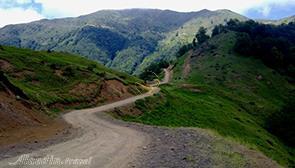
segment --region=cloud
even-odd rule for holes
[[[32,0],[16,0],[16,3],[21,4],[32,3]]]
[[[261,13],[264,14],[262,15],[266,17],[270,14],[271,8],[269,6],[266,6],[262,8]]]
[[[33,9],[12,8],[11,8],[7,9],[0,9],[0,16],[1,20],[0,23],[0,27],[2,27],[9,24],[13,24],[24,23],[33,21],[43,19],[44,17]]]
[[[0,0],[0,9],[1,15],[0,26],[9,23],[21,23],[40,19],[41,18],[51,18],[74,17],[91,13],[104,9],[115,9],[138,8],[146,8],[169,9],[183,12],[196,11],[203,9],[215,10],[220,9],[228,9],[240,13],[252,18],[277,18],[273,16],[278,15],[278,18],[293,14],[294,15],[295,8],[290,8],[290,4],[295,3],[295,0],[233,0],[222,0],[224,1],[216,0],[184,0],[178,1],[156,0]]]
[[[285,0],[282,1],[275,1],[258,5],[246,10],[243,14],[250,18],[255,19],[279,19],[290,16],[295,15],[295,1]]]

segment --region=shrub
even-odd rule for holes
[[[144,72],[139,75],[140,78],[147,81],[147,80],[151,80],[150,81],[157,78],[156,74],[157,75],[161,73],[163,68],[167,68],[169,65],[170,64],[166,61],[162,60],[157,63],[153,63],[144,70]]]
[[[74,71],[73,67],[69,66],[68,66],[64,69],[63,74],[65,76],[71,77],[74,76]]]

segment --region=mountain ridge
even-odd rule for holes
[[[51,20],[45,19],[26,24],[10,25],[4,27],[0,29],[0,44],[36,50],[45,50],[64,51],[84,56],[100,62],[109,67],[132,74],[139,74],[147,66],[152,62],[161,59],[174,60],[176,52],[180,46],[191,42],[191,37],[201,25],[211,30],[216,24],[223,24],[230,19],[247,20],[248,18],[228,10],[221,10],[211,11],[206,9],[195,12],[178,12],[169,10],[149,9],[127,9],[125,10],[102,10],[90,14],[77,17],[61,18]],[[183,26],[186,29],[182,30]]]

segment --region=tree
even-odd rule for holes
[[[195,40],[194,40],[193,44],[188,44],[181,47],[178,51],[176,56],[179,57],[183,56],[184,54],[195,47],[196,47]]]
[[[220,34],[219,27],[217,26],[215,26],[212,31],[212,35],[211,36],[213,37],[219,34]]]
[[[167,68],[169,65],[169,63],[168,62],[164,60],[160,60],[159,62],[155,63],[153,63],[146,68],[139,76],[141,79],[148,81],[152,81],[150,80],[156,79],[157,75],[161,73],[163,68]]]
[[[216,25],[213,29],[212,31],[212,35],[211,36],[213,37],[221,33],[226,32],[225,27],[223,25],[219,24],[220,25]]]
[[[202,27],[201,26],[196,35],[196,37],[197,39],[199,44],[201,44],[208,40],[210,37],[206,34],[207,30],[206,28]]]
[[[245,56],[250,56],[252,53],[253,48],[252,47],[252,41],[249,35],[250,34],[244,33],[237,33],[237,40],[234,46],[234,50],[239,53]]]
[[[273,59],[273,62],[274,66],[281,67],[283,66],[284,55],[279,51],[277,47],[274,46],[274,48],[273,46],[270,52]]]
[[[196,39],[197,38],[194,38],[192,43],[194,48],[195,47],[197,46]]]

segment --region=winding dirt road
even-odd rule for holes
[[[79,128],[82,132],[81,136],[68,141],[51,146],[41,150],[35,151],[28,155],[30,159],[45,158],[48,156],[54,156],[54,158],[61,159],[60,165],[56,164],[52,165],[48,164],[34,165],[23,165],[28,163],[24,155],[11,158],[5,159],[0,161],[0,168],[9,168],[14,167],[18,168],[33,167],[43,168],[52,167],[72,168],[73,167],[89,167],[93,168],[104,167],[112,167],[116,168],[121,167],[127,167],[129,162],[133,160],[137,153],[138,149],[149,143],[149,138],[146,134],[124,126],[110,122],[95,115],[95,113],[106,111],[132,103],[140,99],[151,96],[161,90],[156,87],[150,87],[150,91],[144,94],[95,108],[82,110],[73,111],[64,115],[64,119],[75,128]],[[165,69],[165,77],[161,84],[168,83],[171,76],[169,71]],[[82,163],[81,162],[77,165],[72,165],[74,164],[73,160],[66,160],[69,159],[89,159]],[[23,159],[22,162],[18,159]]]

